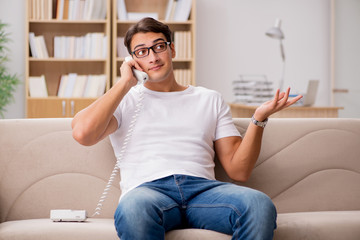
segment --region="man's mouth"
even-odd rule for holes
[[[156,71],[160,69],[163,65],[158,65],[154,66],[148,69],[151,71]]]

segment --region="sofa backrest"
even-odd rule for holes
[[[270,119],[264,133],[261,152],[250,179],[244,185],[264,192],[271,197],[276,206],[279,213],[313,211],[360,210],[360,123],[360,119],[307,119],[295,118],[293,119]],[[235,124],[241,133],[244,134],[249,123],[249,119],[234,119]],[[216,174],[217,178],[226,181],[231,181],[224,173],[221,167],[217,163]]]
[[[116,161],[109,139],[105,139],[98,144],[90,147],[86,147],[79,144],[72,138],[71,127],[71,119],[21,119],[19,120],[0,120],[0,222],[19,219],[42,218],[49,218],[51,209],[86,209],[88,214],[92,214],[102,193]],[[119,184],[119,178],[117,178],[106,200],[100,217],[112,217],[120,195]]]
[[[48,218],[51,209],[86,209],[91,216],[107,182],[116,161],[110,142],[108,138],[91,147],[82,146],[73,140],[71,132],[71,119],[23,119],[19,120],[0,120],[0,222],[19,219]],[[261,153],[253,172],[248,182],[242,184],[264,192],[272,198],[279,212],[321,211],[330,210],[360,210],[360,189],[358,185],[360,181],[360,119],[270,119],[264,133]],[[117,177],[104,204],[101,217],[112,218],[120,195],[119,180]],[[235,124],[243,136],[250,121],[249,119],[234,119]],[[224,181],[231,181],[226,175],[220,165],[216,163],[216,177]]]

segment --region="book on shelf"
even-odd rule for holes
[[[173,40],[174,38],[174,44],[176,52],[176,53],[175,59],[188,59],[192,58],[192,44],[191,37],[192,39],[191,32],[192,31],[176,31],[175,30]]]
[[[124,58],[129,55],[128,51],[125,45],[124,44],[124,37],[117,37],[117,56],[120,58]]]
[[[38,56],[36,50],[35,35],[33,32],[29,32],[29,38],[30,52],[32,57],[37,58]]]
[[[68,75],[67,84],[65,85],[64,96],[62,97],[68,98],[73,97],[73,92],[75,85],[76,80],[77,82],[77,74],[75,73],[69,73]]]
[[[128,12],[127,15],[127,20],[134,21],[138,21],[144,18],[149,17],[154,18],[152,19],[158,20],[159,16],[158,18],[158,13],[154,12]]]
[[[164,21],[187,21],[190,15],[192,4],[192,0],[169,0],[166,7]],[[126,5],[125,0],[117,0],[117,17],[120,21],[124,21],[129,20],[136,21],[141,19],[145,17],[151,17],[158,20],[158,13],[154,12],[128,12]]]
[[[63,98],[95,98],[99,97],[104,94],[106,87],[106,75],[102,74],[98,75],[79,75],[75,73],[71,73],[67,74],[61,75],[57,96]]]
[[[120,21],[124,21],[128,19],[127,12],[126,3],[125,5],[125,0],[117,0],[117,17]]]
[[[40,97],[38,98],[48,97],[48,93],[46,83],[44,74],[40,76],[33,76],[29,77],[29,96],[32,97]]]
[[[168,1],[165,14],[165,21],[187,21],[189,18],[191,10],[192,4],[192,0],[168,0]]]
[[[89,75],[88,78],[86,86],[84,92],[83,97],[92,98],[100,97],[100,96],[104,94],[106,86],[106,76],[104,75]]]
[[[100,32],[101,33],[87,33],[86,35],[78,37],[76,36],[54,36],[54,58],[80,59],[88,58],[91,59],[103,59],[107,57],[107,47],[108,45],[107,40],[107,36]]]
[[[257,105],[261,104],[266,101],[270,100],[273,96],[273,91],[272,82],[268,81],[267,77],[264,75],[240,75],[239,79],[233,81],[233,91],[235,98],[235,102],[241,103],[249,105]]]
[[[87,80],[88,76],[84,75],[77,75],[77,76],[74,87],[72,94],[72,97],[76,98],[80,98],[84,96],[85,86],[86,88]]]
[[[107,0],[56,0],[56,19],[61,20],[98,20],[106,18],[107,6]]]
[[[49,56],[45,41],[44,37],[43,35],[35,36],[36,35],[32,32],[29,32],[29,40],[30,50],[32,57],[37,58],[48,58]]]
[[[176,1],[172,0],[168,0],[168,2],[165,14],[165,19],[163,20],[167,21],[171,21],[169,20],[173,19],[173,16],[175,11],[176,5]]]
[[[126,20],[133,21],[137,21],[143,19],[141,18],[149,17],[153,18],[157,20],[158,20],[158,13],[156,12],[128,12],[127,9],[126,5],[125,0],[117,0],[117,19],[121,21],[128,21]]]

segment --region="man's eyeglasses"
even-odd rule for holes
[[[159,53],[164,52],[167,48],[168,45],[170,45],[170,42],[161,42],[149,47],[140,48],[132,52],[131,54],[135,55],[138,58],[142,58],[148,56],[150,52],[150,49],[152,49],[154,53]]]

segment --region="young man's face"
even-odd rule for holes
[[[149,81],[154,82],[159,82],[163,81],[167,79],[171,76],[173,69],[172,64],[172,60],[175,56],[175,52],[174,47],[172,42],[171,45],[168,45],[166,51],[155,53],[151,48],[148,56],[141,58],[134,56],[133,57],[141,67],[149,76]],[[131,43],[131,50],[135,51],[142,48],[147,48],[159,43],[167,42],[166,37],[161,33],[157,33],[149,32],[147,33],[138,33],[133,36]]]

